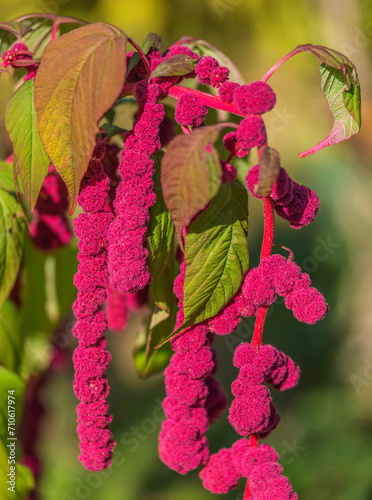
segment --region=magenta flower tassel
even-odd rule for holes
[[[105,400],[109,392],[105,371],[111,359],[104,338],[107,322],[102,306],[106,298],[106,288],[108,279],[107,256],[107,234],[109,225],[112,221],[113,215],[105,210],[108,191],[110,187],[109,179],[103,170],[101,160],[103,152],[102,145],[98,145],[80,186],[80,193],[77,199],[84,212],[75,219],[73,224],[76,235],[79,239],[78,270],[73,280],[79,292],[73,308],[77,321],[72,331],[80,343],[74,352],[73,359],[75,369],[74,390],[80,402],[77,408],[78,422],[77,430],[80,438],[80,460],[85,467],[92,471],[99,471],[110,466],[115,445],[109,426],[112,418],[108,413],[108,406]]]

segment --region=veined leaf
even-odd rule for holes
[[[34,209],[39,193],[49,169],[50,164],[50,160],[44,149],[39,133],[35,108],[34,103],[34,81],[30,79],[22,85],[18,89],[8,101],[5,112],[5,124],[13,144],[14,153],[14,173],[15,177],[19,174],[21,178],[25,196],[29,204],[31,212]]]
[[[183,54],[177,54],[162,61],[153,71],[150,76],[151,79],[163,76],[167,77],[174,76],[180,76],[185,75],[192,72],[196,66],[197,60],[193,59],[191,56]]]
[[[315,146],[299,154],[299,157],[304,157],[314,153],[330,145],[333,145],[348,139],[359,131],[361,124],[361,112],[360,85],[355,65],[346,56],[339,52],[323,46],[308,44],[304,44],[297,47],[283,58],[269,70],[263,79],[265,81],[286,61],[295,55],[304,52],[309,52],[319,59],[322,63],[319,68],[321,79],[321,88],[334,119],[334,125],[329,135],[322,141]]]
[[[229,301],[237,292],[244,276],[248,270],[249,258],[247,241],[248,229],[248,197],[246,189],[239,181],[235,180],[228,184],[222,184],[218,193],[209,204],[190,225],[187,232],[185,247],[186,273],[184,287],[184,321],[183,325],[159,342],[156,347],[160,348],[168,341],[187,327],[215,316]]]
[[[17,276],[22,256],[26,226],[20,204],[18,203],[14,187],[12,167],[5,162],[0,162],[0,307],[8,296],[11,291]]]
[[[42,57],[35,81],[35,102],[41,139],[52,162],[68,188],[70,199],[70,213],[74,210],[81,180],[86,171],[95,146],[95,137],[99,130],[98,121],[117,99],[123,87],[126,68],[126,36],[116,27],[103,23],[93,23],[76,29],[56,39],[48,45]]]
[[[234,181],[228,184],[222,184],[218,193],[203,212],[190,224],[186,237],[185,248],[186,271],[184,289],[184,327],[194,323],[198,323],[214,316],[222,309],[237,292],[244,276],[248,270],[249,260],[247,240],[248,230],[248,198],[246,188],[238,181]]]
[[[149,270],[153,280],[150,284],[150,294],[152,299],[159,308],[165,311],[169,312],[169,305],[173,299],[173,269],[174,265],[173,250],[174,227],[171,218],[170,214],[166,207],[162,194],[160,178],[160,164],[161,156],[158,155],[155,160],[156,168],[154,176],[154,188],[156,195],[156,202],[150,209],[150,220],[147,237],[150,249],[150,255]]]
[[[169,144],[162,160],[161,173],[161,182],[164,199],[173,221],[178,241],[183,250],[183,244],[182,233],[183,227],[188,226],[192,219],[201,209],[205,207],[216,194],[221,184],[222,172],[219,156],[213,145],[217,138],[220,131],[227,124],[219,124],[197,128],[191,134],[177,135]]]
[[[330,134],[323,140],[315,146],[299,154],[299,157],[304,157],[314,153],[328,146],[333,145],[348,139],[359,132],[361,124],[361,115],[360,84],[357,75],[354,82],[348,90],[344,70],[330,67],[322,63],[319,69],[321,77],[321,88],[334,119],[334,123]]]

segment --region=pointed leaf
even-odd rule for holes
[[[185,248],[186,271],[184,289],[184,327],[194,323],[201,322],[216,315],[238,291],[243,277],[248,270],[249,260],[247,240],[248,230],[248,198],[246,188],[238,181],[234,181],[228,184],[222,184],[218,193],[203,212],[190,224],[186,237]]]
[[[17,276],[22,256],[26,226],[20,204],[18,203],[14,187],[12,168],[10,165],[4,162],[0,162],[0,307],[8,296],[12,289]]]
[[[255,192],[260,196],[265,197],[270,195],[272,188],[276,181],[279,175],[280,171],[280,160],[279,153],[275,149],[265,146],[261,151],[261,156],[259,162],[259,168],[258,183],[255,187]]]
[[[163,60],[154,70],[150,75],[150,79],[163,76],[167,77],[174,76],[180,76],[185,75],[192,72],[196,65],[197,61],[190,56],[183,54],[177,54],[175,55]]]
[[[220,131],[227,124],[218,124],[197,128],[192,133],[176,136],[169,144],[162,160],[161,173],[161,181],[164,200],[173,220],[179,245],[183,248],[182,231],[184,226],[188,226],[192,219],[201,209],[205,207],[218,191],[221,184],[222,172],[219,156],[213,145],[217,138]]]
[[[323,64],[319,68],[321,79],[321,88],[334,119],[334,123],[330,134],[322,141],[315,146],[299,154],[299,157],[304,157],[312,154],[328,146],[336,144],[347,139],[359,132],[361,121],[360,84],[357,75],[349,90],[345,78],[345,74],[343,69],[332,68]]]
[[[13,95],[8,102],[5,111],[5,121],[6,127],[13,144],[15,163],[15,174],[19,174],[21,178],[25,196],[32,211],[34,209],[39,193],[50,166],[50,160],[44,149],[40,136],[37,123],[37,118],[34,103],[34,80],[31,79],[24,83]]]
[[[70,213],[74,210],[81,180],[85,173],[95,146],[95,137],[99,130],[98,121],[117,99],[123,87],[126,68],[126,37],[118,28],[104,23],[94,23],[76,29],[58,38],[48,45],[43,55],[35,82],[35,103],[40,133],[45,149],[57,170],[65,182],[70,196]]]
[[[174,228],[169,211],[167,209],[162,194],[160,178],[160,165],[161,155],[157,155],[155,162],[156,168],[154,176],[154,190],[156,194],[156,202],[150,209],[150,221],[148,228],[147,236],[150,250],[149,255],[149,270],[153,280],[150,284],[150,294],[152,299],[159,308],[169,312],[169,305],[173,299],[173,271],[174,263],[173,248]]]

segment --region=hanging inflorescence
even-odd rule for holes
[[[159,311],[172,322],[168,337],[173,353],[165,373],[164,419],[159,436],[159,456],[168,467],[183,475],[200,467],[200,477],[205,488],[218,495],[236,487],[242,478],[247,479],[244,500],[296,500],[297,496],[278,462],[279,456],[271,446],[261,443],[281,422],[272,398],[271,389],[282,391],[295,387],[299,383],[300,369],[289,356],[263,341],[265,319],[269,307],[280,297],[298,321],[311,325],[322,319],[329,310],[325,298],[312,284],[310,278],[295,262],[291,250],[288,257],[273,253],[275,213],[297,231],[313,222],[319,209],[319,199],[313,190],[294,181],[280,164],[277,152],[269,147],[263,115],[276,105],[276,95],[266,81],[272,72],[262,79],[245,86],[230,80],[230,70],[209,55],[201,57],[187,46],[177,43],[162,54],[155,42],[144,55],[140,49],[127,55],[126,61],[129,68],[120,97],[132,95],[138,107],[131,130],[119,132],[124,140],[120,149],[102,128],[76,198],[81,212],[72,222],[78,241],[78,269],[73,280],[78,294],[72,308],[77,319],[72,332],[79,342],[72,357],[75,369],[74,388],[78,400],[77,416],[81,463],[90,471],[99,471],[110,466],[115,445],[109,426],[112,420],[107,401],[109,386],[105,373],[112,357],[106,348],[105,329],[120,332],[126,327],[130,312],[150,302],[152,319]],[[253,268],[242,267],[237,285],[214,312],[192,322],[188,316],[187,274],[193,266],[188,253],[187,238],[191,224],[206,211],[216,193],[189,213],[188,222],[176,227],[181,214],[175,216],[167,201],[162,177],[160,193],[156,191],[157,165],[175,130],[174,123],[166,113],[164,97],[177,98],[174,114],[175,126],[185,134],[191,134],[198,128],[199,149],[195,150],[196,177],[204,166],[223,190],[237,184],[237,170],[233,163],[234,158],[245,158],[256,148],[259,163],[244,173],[248,193],[262,202],[264,210],[264,235],[260,260]],[[36,203],[29,229],[34,244],[43,251],[51,251],[70,243],[71,232],[67,216],[68,196],[55,161],[50,167]],[[231,386],[231,402],[217,379],[218,363],[213,344],[216,335],[225,336],[235,331],[242,318],[255,318],[253,338],[237,347],[232,361],[239,374]],[[173,260],[164,260],[161,271],[167,268],[165,285],[174,290],[172,306],[154,298],[151,287],[156,277],[151,268],[153,250],[150,241],[157,223],[166,225],[172,225],[168,251]],[[218,132],[225,126],[235,129],[222,137],[227,159],[211,158],[216,152],[212,139],[201,147],[206,118],[211,108],[228,111],[242,118],[239,123],[218,124]],[[39,63],[24,43],[17,42],[3,54],[2,67],[25,68],[24,82],[35,78]],[[229,423],[240,437],[229,447],[212,453],[207,432],[227,408]],[[215,89],[213,95],[180,84],[186,78]],[[170,216],[154,223],[152,211],[158,202],[157,210]],[[154,348],[150,335],[145,349]],[[179,263],[179,271],[174,271],[173,259]],[[177,248],[172,221],[178,240]],[[186,191],[185,198],[194,196]]]

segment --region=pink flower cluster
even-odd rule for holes
[[[263,120],[260,115],[271,110],[274,106],[276,102],[276,95],[267,83],[260,81],[253,82],[248,85],[240,85],[233,82],[225,81],[219,88],[219,96],[222,101],[228,104],[235,103],[245,117],[240,123],[236,132],[231,132],[225,135],[224,140],[224,147],[231,153],[240,158],[247,156],[253,147],[261,147],[265,145],[267,140],[265,126]]]
[[[10,65],[16,68],[21,66],[27,70],[27,73],[24,78],[24,82],[28,80],[35,77],[38,66],[33,63],[32,53],[28,50],[27,46],[23,43],[18,42],[13,45],[9,50],[5,51],[2,55],[3,62],[2,66],[7,67]],[[30,62],[28,65],[28,60]],[[19,63],[16,62],[19,61]]]
[[[230,132],[224,136],[223,141],[225,148],[231,153],[235,155],[239,158],[242,158],[248,155],[250,151],[254,146],[259,148],[265,145],[267,140],[265,125],[263,119],[258,115],[249,115],[241,121],[236,132]]]
[[[281,167],[278,179],[274,185],[270,196],[273,201],[275,210],[278,215],[290,223],[290,227],[298,229],[313,222],[319,208],[319,200],[315,192],[304,185],[300,185],[292,180],[284,168]],[[255,165],[248,173],[246,178],[248,189],[254,197],[261,198],[255,192],[255,187],[258,182],[259,165]]]
[[[324,318],[329,308],[322,294],[315,288],[311,286],[311,280],[308,274],[302,272],[300,267],[293,262],[278,254],[274,254],[267,258],[262,259],[258,267],[250,270],[244,279],[239,291],[217,315],[207,321],[210,331],[218,335],[228,335],[236,329],[240,322],[242,317],[255,317],[260,306],[268,306],[275,302],[277,295],[285,297],[285,306],[292,311],[297,320],[309,324],[313,324]]]
[[[248,115],[263,114],[271,110],[275,106],[276,100],[276,95],[267,83],[260,81],[255,81],[248,85],[243,85],[234,89],[233,100],[243,114]]]
[[[75,393],[80,402],[77,408],[78,422],[77,430],[79,435],[81,453],[79,459],[86,468],[92,471],[99,471],[110,466],[115,445],[109,427],[112,418],[108,413],[108,406],[105,400],[109,392],[105,371],[111,358],[104,339],[107,321],[101,306],[105,300],[108,277],[107,258],[107,248],[108,228],[114,216],[105,209],[107,196],[110,185],[108,177],[104,172],[101,161],[104,151],[100,143],[94,153],[80,187],[80,191],[77,201],[84,211],[73,222],[75,233],[79,239],[78,270],[74,278],[74,283],[79,292],[73,308],[77,321],[73,329],[74,336],[78,338],[79,344],[73,355],[75,371],[74,387]]]
[[[293,490],[288,478],[284,476],[282,468],[278,463],[279,456],[273,448],[265,444],[255,447],[251,447],[246,439],[240,439],[234,443],[230,449],[226,448],[221,449],[218,453],[211,455],[209,462],[202,470],[200,474],[204,487],[215,494],[226,493],[232,489],[236,488],[241,477],[248,478],[250,491],[252,500],[297,500],[298,496]]]
[[[52,164],[50,165],[49,172],[42,187],[33,213],[34,217],[30,226],[30,232],[32,240],[36,247],[43,251],[51,251],[69,244],[72,238],[72,234],[66,214],[68,207],[68,199],[67,188]]]
[[[292,261],[285,259],[282,255],[275,254],[267,258],[262,259],[258,267],[250,270],[246,276],[242,286],[242,293],[246,300],[251,302],[253,307],[268,306],[276,300],[276,294],[285,297],[285,306],[292,311],[297,320],[309,324],[313,324],[322,319],[323,319],[329,308],[322,294],[315,288],[310,286],[311,282],[309,275],[301,272],[301,268]]]
[[[256,438],[264,438],[278,425],[280,418],[272,402],[269,389],[262,384],[267,383],[280,390],[292,388],[299,382],[300,369],[290,358],[270,345],[264,345],[257,349],[246,343],[242,343],[236,350],[234,356],[234,366],[240,369],[238,377],[232,384],[232,393],[235,397],[230,407],[229,416],[229,421],[238,433],[244,436],[255,434]],[[287,478],[283,477],[281,467],[276,463],[278,456],[274,449],[267,445],[255,446],[251,447],[247,439],[239,439],[230,449],[224,448],[211,455],[207,463],[200,473],[204,487],[213,493],[226,493],[237,486],[241,477],[248,478],[250,491],[253,499],[260,500],[265,500],[269,498],[284,500],[296,500],[297,496],[293,491]]]
[[[186,329],[172,340],[172,346],[175,351],[169,366],[165,371],[166,397],[163,403],[166,419],[163,423],[159,438],[159,455],[163,462],[172,469],[184,474],[206,463],[209,456],[208,442],[205,434],[210,424],[217,419],[226,406],[227,402],[226,397],[216,379],[212,377],[215,367],[215,354],[211,349],[211,336],[205,322]],[[183,287],[185,275],[186,264],[182,262],[180,273],[175,281],[174,290],[179,300],[179,310],[177,318],[176,329],[183,323]]]
[[[229,79],[229,71],[227,67],[221,66],[215,58],[208,56],[206,56],[201,58],[195,68],[195,72],[201,84],[209,85],[215,88],[219,87]]]
[[[117,188],[114,204],[116,219],[109,228],[109,259],[110,285],[115,289],[121,292],[135,292],[145,287],[151,280],[147,262],[148,252],[144,245],[149,219],[149,208],[154,204],[156,197],[153,187],[154,162],[151,157],[160,149],[159,128],[165,114],[163,105],[156,103],[161,93],[157,83],[148,84],[138,84],[137,99],[140,105],[133,131],[127,135],[121,157],[119,172],[122,180]]]
[[[176,55],[181,54],[187,55],[193,59],[198,60],[199,56],[188,48],[178,44],[172,46],[162,55],[158,49],[151,47],[146,56],[150,66],[151,72],[153,72],[161,62],[165,61]],[[195,73],[193,70],[191,73],[184,75],[164,76],[152,78],[151,82],[157,84],[162,94],[165,94],[171,86],[179,83],[184,79],[195,77]],[[148,76],[143,61],[141,60],[132,68],[126,80],[128,82],[137,82],[143,80]],[[127,56],[127,63],[128,65],[133,53],[129,53]]]
[[[271,384],[275,388],[283,390],[293,387],[298,383],[300,372],[299,367],[295,365],[293,361],[283,353],[279,352],[272,346],[268,345],[262,346],[257,350],[245,342],[237,348],[234,355],[234,366],[240,369],[238,377],[233,383],[231,388],[234,399],[230,407],[229,420],[231,424],[240,435],[247,436],[254,434],[261,438],[265,437],[278,425],[280,418],[272,402],[270,393],[264,382]]]
[[[208,112],[208,107],[200,103],[199,99],[195,95],[186,93],[180,96],[177,102],[175,113],[175,120],[180,124],[184,126],[198,127],[201,126]]]

